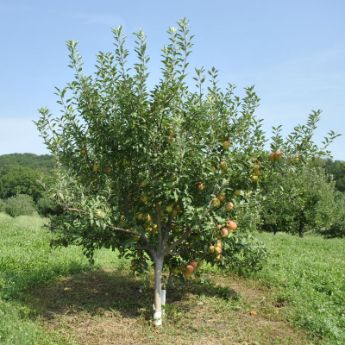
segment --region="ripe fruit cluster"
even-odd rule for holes
[[[136,219],[139,221],[144,223],[145,225],[146,230],[152,233],[156,233],[158,230],[158,225],[154,223],[153,222],[152,216],[148,213],[142,213],[140,212],[136,214]]]
[[[194,260],[192,260],[187,264],[183,273],[186,279],[187,278],[188,278],[194,273],[198,266],[198,262]]]
[[[224,238],[229,236],[229,234],[235,232],[237,228],[237,223],[233,220],[229,219],[226,223],[225,227],[220,224],[217,225],[218,230],[219,228],[220,236]],[[215,259],[216,261],[220,261],[222,256],[222,240],[218,239],[216,243],[214,245],[210,245],[209,248],[209,253],[214,254],[215,254]]]
[[[259,181],[259,177],[261,173],[261,165],[259,161],[257,161],[253,164],[252,168],[252,172],[250,176],[251,181],[255,183]]]
[[[269,159],[273,161],[279,160],[283,155],[283,151],[281,149],[277,149],[279,150],[274,151],[269,155]]]
[[[226,200],[226,194],[223,192],[212,198],[211,202],[211,206],[214,208],[219,208]],[[234,206],[233,202],[229,201],[230,202],[226,202],[225,206],[225,210],[228,212],[232,211],[234,207]]]
[[[237,223],[233,220],[229,219],[226,223],[226,225],[224,226],[218,225],[218,228],[220,228],[220,233],[222,237],[228,237],[229,234],[236,231],[237,227]]]
[[[216,255],[215,258],[216,261],[220,261],[221,260],[222,248],[222,242],[221,240],[217,240],[216,244],[209,247],[209,252]]]

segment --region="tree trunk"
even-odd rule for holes
[[[162,273],[164,257],[163,256],[156,256],[155,259],[154,280],[154,318],[153,316],[155,326],[161,326],[162,324],[162,293],[161,295],[162,287]]]

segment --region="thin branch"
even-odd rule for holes
[[[137,236],[141,234],[133,230],[117,227],[112,225],[109,225],[107,226],[116,231],[123,232]]]
[[[123,228],[114,226],[109,224],[107,226],[116,231],[123,232],[137,236],[141,236],[141,234],[133,230]],[[63,209],[67,211],[78,212],[85,213],[85,211],[81,209],[75,208],[65,208]]]
[[[85,212],[84,210],[76,208],[74,208],[66,207],[62,209],[65,211],[80,212],[82,213]]]

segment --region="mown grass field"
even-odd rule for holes
[[[331,344],[345,344],[345,271],[343,265],[345,261],[345,240],[326,240],[316,237],[297,238],[280,234],[276,236],[260,234],[261,239],[266,242],[271,254],[265,269],[249,278],[230,276],[204,269],[201,281],[191,281],[185,289],[178,285],[168,293],[167,317],[164,328],[158,331],[150,325],[152,297],[152,288],[146,278],[130,275],[127,261],[118,259],[114,253],[104,250],[97,252],[95,266],[90,266],[79,248],[63,248],[52,251],[49,247],[50,234],[42,227],[45,221],[38,217],[24,217],[12,218],[0,213],[0,345],[17,345],[138,344],[272,344],[276,345]]]
[[[345,344],[345,239],[326,240],[320,237],[308,236],[303,239],[281,233],[275,236],[268,234],[260,234],[261,240],[265,242],[271,254],[267,265],[256,277],[267,286],[275,288],[275,295],[278,303],[286,307],[286,315],[291,322],[307,330],[313,335],[326,339],[326,344]]]

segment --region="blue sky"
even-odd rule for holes
[[[262,103],[256,114],[265,120],[265,127],[268,131],[273,125],[283,124],[287,133],[298,123],[304,121],[311,109],[323,109],[322,118],[317,135],[318,141],[331,129],[343,134],[331,147],[335,159],[345,159],[345,19],[345,0],[320,1],[316,0],[244,0],[240,1],[224,0],[182,0],[166,1],[151,0],[141,1],[127,0],[120,1],[112,0],[36,1],[0,0],[0,40],[1,44],[0,59],[0,153],[24,152],[45,153],[45,149],[32,122],[38,118],[37,108],[47,106],[54,112],[58,111],[54,94],[54,86],[62,86],[72,78],[72,73],[67,67],[68,62],[65,41],[69,39],[80,41],[80,50],[88,70],[92,71],[95,61],[95,54],[100,50],[112,50],[111,27],[122,25],[128,34],[142,28],[147,33],[151,58],[152,82],[159,77],[160,48],[166,43],[166,29],[182,17],[187,17],[190,21],[192,32],[196,35],[191,63],[193,67],[217,67],[220,72],[220,79],[223,84],[230,82],[236,84],[239,89],[254,84]]]

